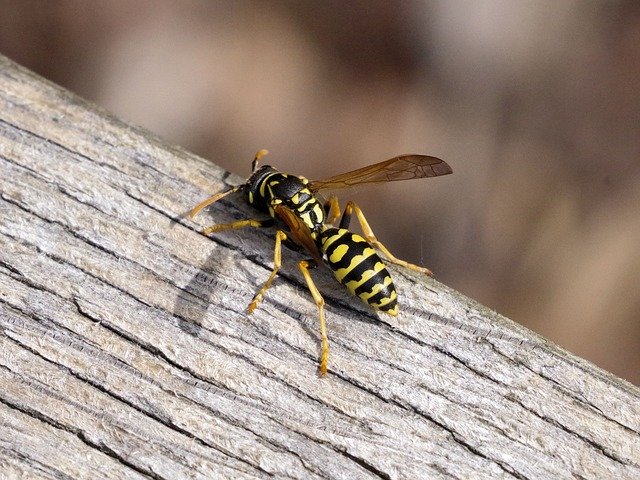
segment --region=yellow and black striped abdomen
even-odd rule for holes
[[[397,312],[397,294],[391,276],[380,258],[370,244],[363,237],[345,229],[333,228],[327,228],[318,236],[322,252],[327,256],[327,263],[334,273],[335,277],[352,293],[375,308],[395,316]]]

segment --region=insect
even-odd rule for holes
[[[217,224],[203,229],[205,235],[248,227],[260,228],[275,227],[274,266],[269,277],[247,306],[251,314],[259,305],[281,267],[281,247],[283,243],[292,249],[305,251],[312,257],[298,262],[298,266],[305,280],[319,312],[322,349],[319,369],[322,376],[326,374],[328,361],[328,341],[324,312],[324,301],[308,270],[324,263],[331,269],[336,279],[346,287],[348,291],[376,309],[394,316],[398,313],[397,294],[392,278],[376,251],[380,251],[389,262],[430,275],[432,271],[397,258],[376,238],[361,209],[352,201],[348,201],[337,228],[333,225],[340,215],[339,202],[333,194],[324,202],[318,193],[322,190],[338,189],[361,184],[377,183],[439,176],[452,173],[452,169],[441,159],[424,155],[403,155],[320,181],[310,181],[304,177],[280,172],[268,165],[259,166],[259,161],[269,151],[261,150],[256,153],[252,165],[252,173],[245,183],[209,197],[190,211],[191,219],[204,208],[235,192],[242,192],[247,203],[269,217],[265,219],[246,219],[227,224]],[[363,233],[362,237],[348,229],[354,212]]]

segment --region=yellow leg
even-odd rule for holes
[[[257,307],[262,300],[266,291],[270,288],[271,284],[275,277],[281,266],[281,242],[287,238],[286,234],[281,231],[277,231],[276,235],[274,251],[274,267],[268,279],[254,297],[248,306],[248,312],[251,314]]]
[[[334,195],[331,195],[325,203],[324,207],[325,211],[326,218],[325,219],[325,223],[332,225],[337,219],[340,215],[340,210],[338,198]]]
[[[298,263],[298,265],[306,281],[313,298],[319,310],[320,323],[320,327],[322,347],[320,365],[319,369],[322,376],[326,375],[327,371],[329,347],[324,314],[324,300],[314,283],[309,272],[310,261],[304,260]]]
[[[362,211],[354,202],[350,201],[346,205],[340,225],[341,228],[347,228],[351,217],[352,211],[355,213],[365,237],[374,247],[381,251],[388,260],[393,263],[410,269],[415,271],[432,275],[432,272],[428,268],[416,265],[397,258],[381,243],[377,240]]]
[[[233,230],[248,227],[258,228],[270,226],[273,224],[273,220],[264,220],[248,219],[238,221],[228,224],[219,224],[210,226],[203,229],[203,234],[208,235],[214,233],[218,233],[224,231]]]

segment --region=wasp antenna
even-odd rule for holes
[[[255,154],[254,159],[252,163],[252,172],[255,172],[257,168],[260,159],[269,153],[269,151],[265,149],[261,149]]]
[[[205,200],[192,209],[189,214],[189,217],[192,218],[197,214],[203,209],[208,206],[216,202],[231,193],[238,191],[244,185],[240,185],[224,192],[221,192],[210,197]]]

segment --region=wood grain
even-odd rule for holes
[[[208,162],[128,125],[5,59],[0,57],[0,462],[4,478],[52,478],[393,478],[640,478],[640,393],[637,388],[554,345],[432,279],[391,266],[402,301],[398,320],[379,316],[345,293],[325,268],[312,272],[326,301],[331,351],[328,377],[318,378],[319,336],[315,306],[296,267],[297,254],[287,251],[282,272],[259,309],[250,317],[244,310],[272,266],[273,232],[268,230],[237,231],[209,238],[200,235],[201,226],[253,216],[238,197],[227,197],[190,222],[183,214],[208,195],[240,180]],[[251,152],[239,161],[237,171],[249,172]]]

